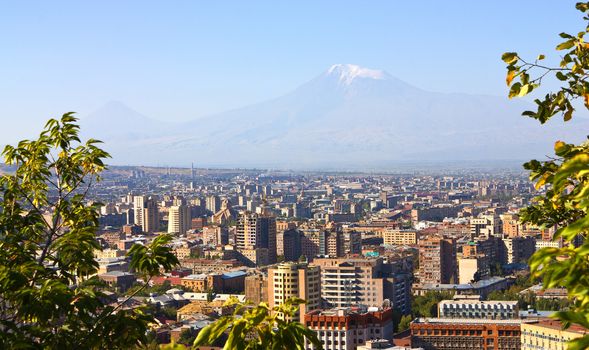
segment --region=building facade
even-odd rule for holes
[[[301,321],[304,320],[305,314],[312,310],[321,308],[321,280],[319,267],[302,263],[287,262],[289,263],[282,263],[268,269],[268,280],[267,284],[268,288],[267,294],[270,308],[283,304],[287,299],[294,297],[306,300],[306,304],[301,304],[299,308],[299,316]]]
[[[444,300],[438,303],[438,316],[444,318],[465,318],[488,319],[515,319],[519,317],[518,301],[490,301],[468,300]]]
[[[457,350],[461,349],[494,350],[518,350],[521,348],[520,343],[520,333],[521,320],[497,320],[475,319],[440,318],[420,318],[413,321],[410,326],[411,336],[411,343],[413,347],[421,347],[426,350]]]
[[[305,316],[304,322],[307,327],[315,331],[325,350],[354,350],[358,346],[364,345],[368,340],[386,339],[391,340],[393,330],[392,309],[381,309],[377,308],[363,309],[342,309],[340,308],[321,311],[317,310],[309,313]],[[313,350],[316,348],[307,342],[306,345],[306,350]]]

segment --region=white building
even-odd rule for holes
[[[468,300],[443,300],[438,305],[438,313],[440,318],[491,319],[514,319],[519,318],[518,314],[519,312],[517,304],[517,301],[490,301]]]

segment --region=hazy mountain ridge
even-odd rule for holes
[[[319,167],[324,163],[360,164],[399,160],[525,159],[550,153],[549,145],[556,140],[578,141],[584,137],[589,123],[584,119],[565,126],[556,122],[545,127],[520,115],[528,105],[521,101],[511,101],[506,98],[455,93],[449,94],[430,92],[414,87],[383,72],[351,65],[334,65],[324,73],[283,96],[269,101],[183,123],[176,124],[159,122],[131,110],[119,103],[111,104],[83,120],[83,126],[92,137],[103,139],[117,164],[186,164],[194,161],[200,164],[241,166],[268,165],[292,167],[306,166]]]

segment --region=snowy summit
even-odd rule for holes
[[[351,64],[336,64],[328,68],[327,75],[337,76],[341,84],[349,85],[357,78],[366,78],[378,80],[382,80],[386,79],[387,74],[383,71],[366,68]]]

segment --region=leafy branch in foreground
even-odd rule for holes
[[[299,322],[289,321],[296,316],[299,304],[305,303],[303,299],[293,298],[287,299],[285,303],[271,309],[265,302],[254,307],[238,303],[234,297],[225,305],[233,305],[235,309],[232,315],[223,317],[204,328],[200,331],[194,343],[193,347],[213,344],[222,337],[225,332],[229,330],[228,338],[224,346],[224,350],[235,349],[240,350],[275,349],[279,350],[286,349],[305,350],[305,339],[315,346],[315,349],[322,349],[322,344],[317,337],[316,333]]]
[[[97,349],[126,349],[145,342],[148,323],[153,319],[141,309],[127,310],[120,305],[107,305],[100,289],[102,284],[97,277],[98,265],[94,258],[94,250],[100,249],[95,236],[98,225],[99,203],[88,204],[87,195],[93,183],[100,180],[100,172],[105,169],[104,159],[110,156],[96,145],[101,142],[91,139],[82,144],[78,135],[79,127],[73,113],[66,113],[59,120],[50,119],[37,140],[23,140],[16,146],[6,146],[2,154],[6,163],[16,167],[15,174],[0,176],[0,348],[53,349],[74,348]],[[166,237],[157,238],[151,245],[133,249],[131,266],[139,273],[149,276],[159,272],[159,268],[169,270],[178,262],[165,245]]]
[[[530,266],[533,278],[542,278],[544,288],[559,286],[566,287],[571,304],[570,310],[556,312],[554,316],[562,321],[565,329],[576,323],[589,329],[589,243],[586,238],[589,226],[589,145],[587,141],[579,145],[557,141],[554,146],[556,157],[545,161],[532,160],[523,165],[530,173],[530,178],[541,193],[530,206],[521,212],[522,221],[546,228],[557,228],[554,239],[562,239],[569,244],[562,248],[544,248],[535,253],[530,260]],[[507,65],[506,83],[510,88],[509,97],[521,97],[530,93],[541,85],[543,79],[548,75],[552,75],[563,84],[558,91],[547,93],[543,98],[535,100],[536,110],[522,112],[523,115],[536,119],[543,124],[557,114],[561,114],[565,122],[571,120],[575,111],[573,101],[579,99],[583,101],[585,108],[589,109],[589,43],[584,42],[584,36],[589,30],[587,24],[584,30],[574,35],[563,33],[559,36],[565,40],[557,46],[556,50],[563,51],[559,67],[550,67],[538,63],[544,59],[544,55],[540,55],[533,62],[525,60],[515,52],[507,52],[501,57]],[[569,342],[568,349],[576,350],[589,348],[589,334]],[[583,19],[588,23],[589,3],[577,3],[576,8],[584,14]]]

